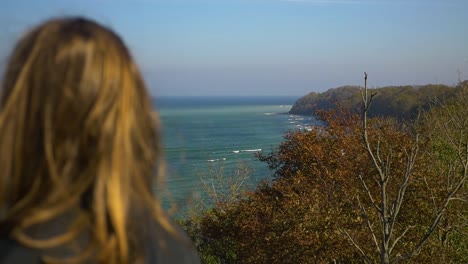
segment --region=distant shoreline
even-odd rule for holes
[[[214,107],[221,106],[246,105],[244,106],[255,105],[272,105],[287,106],[288,108],[292,107],[299,98],[298,96],[159,96],[151,98],[156,108],[166,108],[184,107],[188,105],[212,106]]]

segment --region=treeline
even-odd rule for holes
[[[389,86],[376,89],[368,89],[373,93],[378,93],[369,112],[369,116],[394,117],[401,119],[412,119],[416,114],[419,107],[426,109],[434,98],[449,98],[453,96],[454,86],[428,84],[423,86]],[[289,113],[301,115],[310,115],[319,110],[325,110],[334,109],[338,102],[340,106],[350,110],[357,110],[361,100],[360,91],[362,87],[354,86],[342,86],[344,87],[332,88],[325,92],[321,93],[312,92],[302,97],[295,102]]]
[[[384,93],[374,94],[370,89],[362,102],[364,113],[357,113],[341,107],[313,113],[328,125],[308,131],[297,131],[286,134],[284,142],[271,152],[258,154],[258,158],[270,167],[274,180],[265,180],[252,189],[239,190],[239,184],[234,184],[223,193],[229,195],[228,199],[219,199],[223,192],[216,193],[214,206],[203,210],[181,222],[195,243],[203,263],[409,263],[468,263],[468,107],[468,81],[452,89],[455,94],[448,99],[434,99],[427,110],[423,111],[415,122],[408,123],[394,118],[368,117],[369,113]],[[239,180],[240,174],[233,174]]]

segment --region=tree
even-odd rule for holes
[[[446,258],[452,260],[457,263],[468,263],[468,210],[467,203],[468,199],[467,186],[467,177],[468,111],[466,106],[468,102],[468,80],[458,84],[455,96],[446,100],[436,99],[431,103],[431,109],[424,114],[418,128],[431,144],[426,153],[431,159],[430,169],[444,176],[445,181],[439,185],[431,184],[437,188],[431,187],[428,183],[428,190],[432,195],[434,209],[442,208],[446,201],[436,199],[438,193],[446,194],[443,197],[451,196],[448,202],[451,202],[447,206],[450,210],[446,211],[444,217],[440,220],[438,232],[437,231],[438,240],[443,246],[444,251],[439,252],[446,255]]]
[[[380,257],[380,263],[394,263],[409,259],[418,254],[422,248],[437,229],[449,206],[456,199],[460,190],[464,188],[467,177],[468,165],[468,120],[466,114],[458,111],[466,108],[467,101],[463,98],[450,106],[442,105],[427,116],[428,119],[433,113],[437,118],[429,119],[429,123],[435,126],[438,133],[425,135],[429,147],[424,154],[420,152],[420,136],[417,131],[409,145],[405,146],[402,142],[390,142],[393,146],[389,146],[385,139],[381,129],[377,130],[377,136],[371,139],[367,115],[375,93],[369,95],[367,88],[367,73],[365,73],[365,84],[364,89],[361,93],[363,102],[362,127],[362,140],[376,172],[367,178],[360,173],[359,177],[371,206],[368,208],[359,202],[359,205],[363,212],[373,240]],[[448,170],[438,170],[436,174],[428,180],[428,176],[422,176],[425,183],[430,193],[430,198],[427,202],[433,202],[433,212],[429,212],[431,220],[424,225],[425,230],[422,236],[418,234],[407,250],[395,250],[409,232],[417,226],[403,223],[401,215],[404,204],[408,203],[406,194],[411,184],[416,185],[419,179],[413,179],[418,176],[416,166],[419,161],[440,162],[442,158],[448,158]],[[435,147],[441,143],[454,154],[433,159],[429,158],[439,152]],[[369,253],[364,251],[348,232],[344,231],[352,243],[369,263],[370,261]],[[428,185],[429,180],[439,185],[441,177],[449,183],[445,191],[435,191],[436,187]],[[396,169],[393,158],[395,154],[403,159],[404,170]],[[369,187],[369,181],[374,181],[374,188]],[[370,208],[374,212],[373,216],[368,212]],[[379,222],[378,231],[374,226]],[[424,156],[418,160],[417,156]],[[423,163],[422,165],[428,165],[431,163]],[[460,101],[463,106],[459,107]]]
[[[461,113],[467,100],[457,96],[459,106],[454,108],[455,101],[439,104],[422,114],[416,125],[401,123],[394,119],[368,118],[367,113],[376,95],[367,93],[367,77],[362,95],[364,110],[361,116],[340,108],[316,113],[325,124],[310,131],[290,132],[276,149],[269,153],[260,153],[259,159],[268,164],[274,175],[273,181],[266,181],[237,199],[205,211],[199,218],[190,233],[207,263],[351,263],[364,261],[368,263],[394,263],[402,261],[429,262],[466,262],[468,253],[462,249],[466,242],[466,218],[467,138],[468,114]]]

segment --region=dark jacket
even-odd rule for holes
[[[139,223],[141,238],[144,242],[144,251],[146,256],[145,263],[150,264],[157,263],[166,264],[164,263],[184,264],[201,263],[193,246],[193,245],[182,229],[177,225],[171,222],[177,233],[175,237],[155,221],[147,217],[143,219],[134,219]],[[57,256],[61,257],[69,255],[68,249],[55,249],[51,251],[43,252],[25,247],[10,238],[6,235],[0,235],[0,264],[41,264],[41,255]],[[42,237],[46,237],[57,233],[57,226],[64,226],[56,221],[40,228]]]
[[[18,264],[23,263],[27,264],[32,263],[41,263],[39,254],[35,251],[24,247],[20,245],[14,241],[5,237],[0,239],[0,263],[11,264],[16,263]]]

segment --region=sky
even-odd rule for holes
[[[51,17],[70,16],[85,16],[105,25],[120,34],[130,49],[145,78],[151,94],[155,96],[301,96],[313,91],[320,92],[344,85],[362,85],[364,72],[369,73],[369,86],[374,87],[393,85],[417,85],[431,83],[454,85],[460,79],[468,79],[468,0],[462,0],[27,0],[2,0],[0,7],[0,70],[4,69],[8,56],[19,37],[30,28]]]

